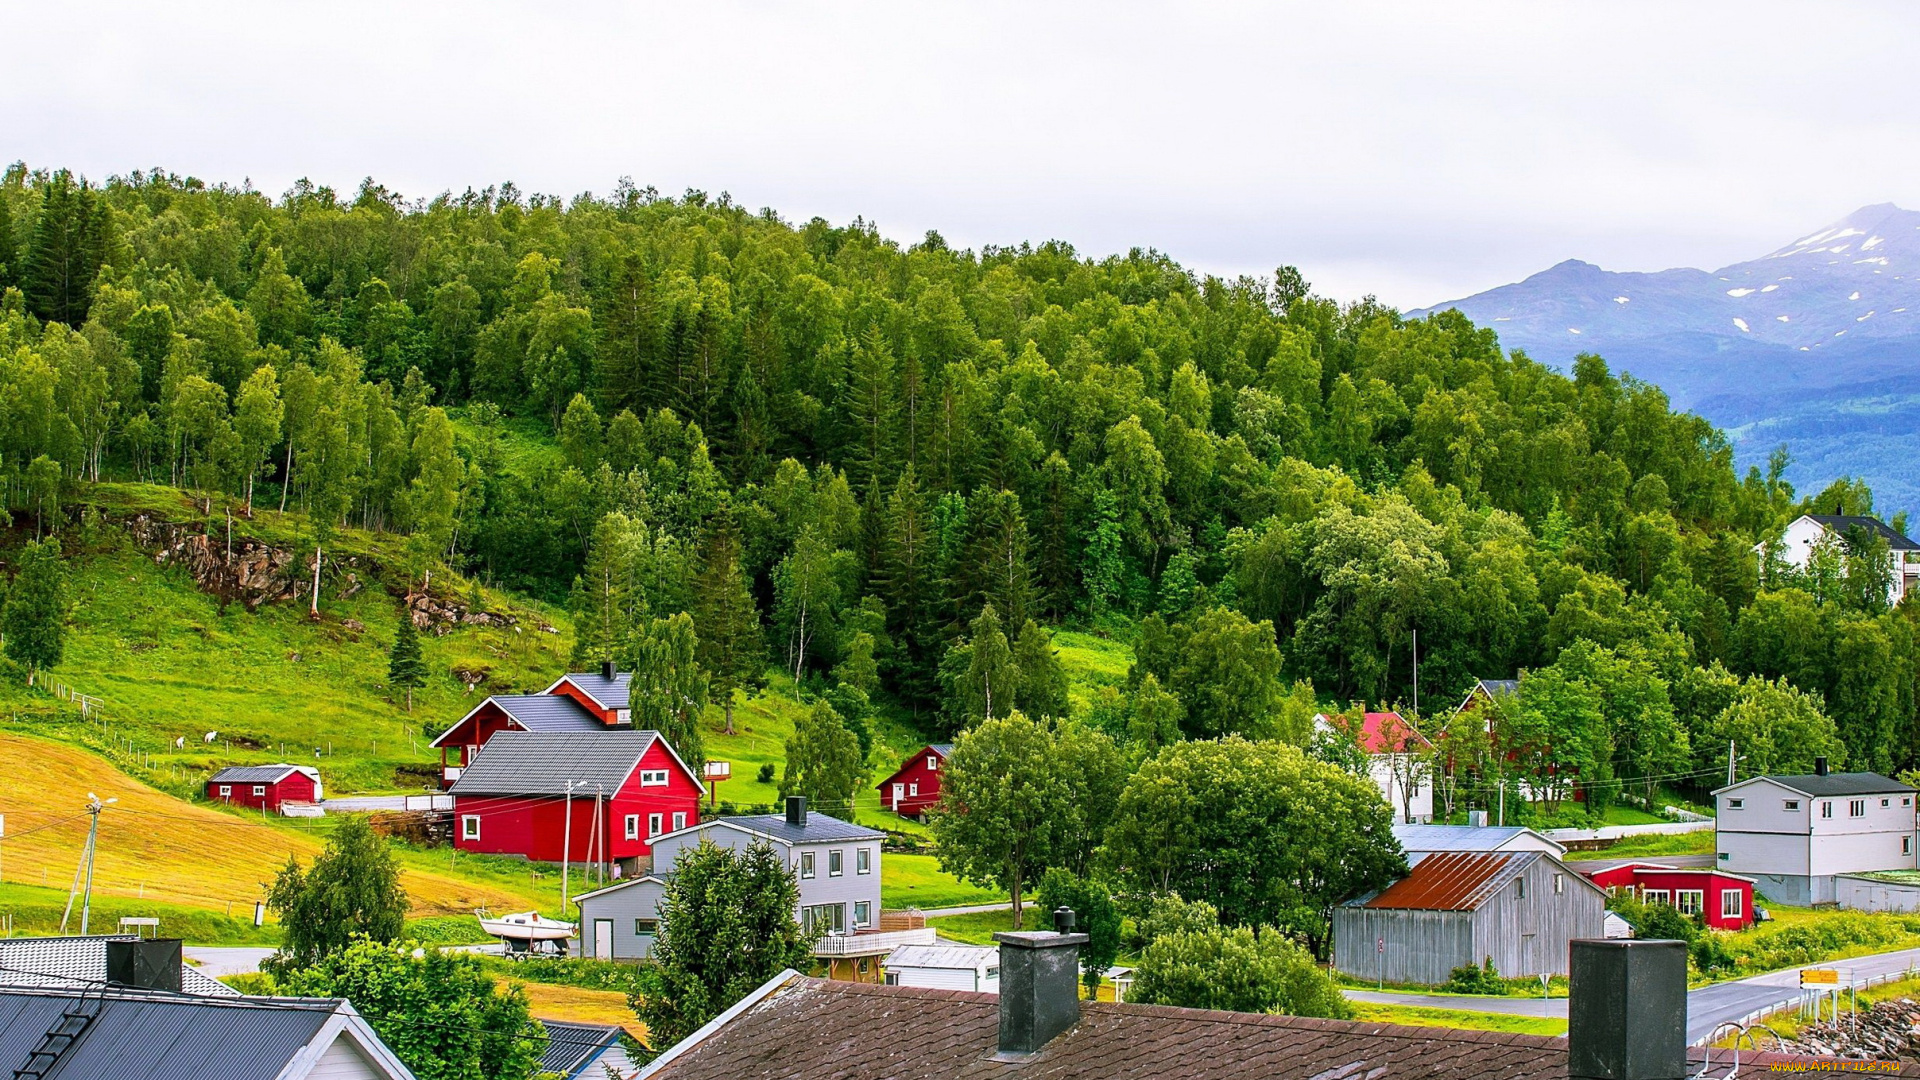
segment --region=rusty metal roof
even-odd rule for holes
[[[1461,911],[1473,910],[1544,854],[1536,851],[1515,852],[1442,852],[1430,854],[1419,860],[1408,875],[1359,905],[1372,908]]]

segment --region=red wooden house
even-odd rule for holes
[[[231,766],[218,771],[206,783],[206,794],[209,799],[257,809],[278,810],[282,803],[316,803],[323,797],[319,772],[311,767],[276,764],[264,766]]]
[[[1630,892],[1646,903],[1668,903],[1685,914],[1697,916],[1706,927],[1739,931],[1754,922],[1753,879],[1714,869],[1679,868],[1653,863],[1629,863],[1592,872],[1589,876],[1593,883],[1611,893]]]
[[[629,729],[579,732],[501,731],[494,734],[453,784],[456,846],[466,851],[521,855],[535,861],[620,864],[628,874],[650,868],[653,837],[697,824],[702,781],[656,731]]]
[[[548,732],[586,732],[631,729],[629,695],[630,673],[617,672],[609,662],[598,672],[566,674],[540,694],[489,696],[431,743],[440,750],[443,786],[451,786],[483,746],[499,731]]]
[[[930,744],[908,757],[897,771],[878,786],[882,807],[905,816],[922,817],[940,798],[940,771],[953,748],[951,744]]]

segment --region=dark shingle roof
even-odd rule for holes
[[[630,684],[632,676],[630,672],[617,673],[611,681],[598,672],[570,673],[564,676],[564,681],[570,682],[607,709],[625,709],[630,707]]]
[[[1818,797],[1915,792],[1914,787],[1873,772],[1848,772],[1842,773],[1791,775],[1769,775],[1765,778],[1811,796]]]
[[[1563,1038],[1083,1001],[1080,1022],[1019,1065],[997,1061],[998,997],[983,993],[838,982],[795,976],[700,1042],[684,1048],[653,1075],[653,1080],[818,1080],[854,1076],[883,1076],[901,1080],[1093,1080],[1222,1080],[1252,1077],[1422,1077],[1434,1080],[1564,1078],[1568,1062]]]
[[[541,1021],[547,1036],[536,1071],[554,1073],[569,1080],[603,1050],[618,1042],[621,1030],[618,1026],[549,1021]]]
[[[884,839],[884,833],[816,812],[809,812],[805,826],[796,827],[788,823],[784,815],[756,815],[723,817],[715,820],[719,822],[730,823],[791,843],[807,843],[845,841],[868,839]]]
[[[259,1080],[278,1076],[344,1003],[331,1000],[216,998],[116,992],[108,995],[83,1037],[59,1061],[48,1080],[111,1077],[115,1080]],[[66,1011],[84,996],[70,992],[0,988],[0,1066],[19,1068]]]
[[[207,782],[251,784],[275,783],[300,769],[287,763],[263,766],[232,766],[219,770]]]
[[[495,695],[489,700],[531,732],[603,731],[608,729],[606,724],[594,716],[573,699],[562,695]]]
[[[449,791],[454,795],[566,795],[570,779],[574,795],[592,796],[597,786],[610,796],[627,778],[659,735],[651,730],[599,730],[587,732],[535,732],[503,731],[494,735],[481,749]]]
[[[1842,537],[1851,529],[1863,528],[1885,540],[1892,551],[1909,551],[1920,550],[1920,545],[1877,519],[1861,515],[1824,515],[1811,514],[1807,516]]]

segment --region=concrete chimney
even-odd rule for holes
[[[1486,810],[1469,810],[1467,816],[1467,825],[1470,827],[1486,827],[1488,823],[1488,815]]]
[[[1036,1052],[1058,1035],[1077,1023],[1080,1013],[1079,986],[1079,952],[1090,936],[1074,932],[1074,912],[1064,907],[1054,912],[1056,931],[1000,932],[992,935],[999,946],[1000,968],[998,1048],[1002,1057],[1019,1057]]]
[[[1568,1074],[1571,1080],[1682,1080],[1686,1077],[1687,947],[1683,941],[1586,939],[1571,941],[1568,1046]]]
[[[601,671],[603,678],[609,681],[613,681],[616,677],[617,671],[614,661],[610,660],[604,660],[601,667]]]
[[[133,939],[110,938],[105,941],[107,981],[112,984],[130,988],[182,992],[182,940],[177,938]]]
[[[1814,765],[1814,774],[1817,776],[1827,776],[1829,771],[1828,760],[1825,756],[1820,756],[1815,758]]]
[[[806,827],[808,815],[805,796],[788,796],[785,801],[785,816],[787,824],[799,828]]]

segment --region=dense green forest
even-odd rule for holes
[[[1234,734],[1308,744],[1316,704],[1413,705],[1416,632],[1422,728],[1439,730],[1474,679],[1527,677],[1487,731],[1448,731],[1448,802],[1480,800],[1500,776],[1521,775],[1551,804],[1577,776],[1593,802],[1710,785],[1736,739],[1748,770],[1804,768],[1822,751],[1857,768],[1902,769],[1920,753],[1914,614],[1885,606],[1884,551],[1862,537],[1794,574],[1754,555],[1805,505],[1773,469],[1737,476],[1723,435],[1590,355],[1567,376],[1512,352],[1453,312],[1411,322],[1371,301],[1336,304],[1284,266],[1271,280],[1203,278],[1155,251],[1088,259],[1061,242],[955,251],[936,232],[904,248],[865,223],[792,222],[693,190],[675,199],[622,181],[609,196],[530,196],[509,185],[410,201],[369,180],[350,196],[303,181],[280,197],[156,171],[92,182],[16,164],[0,183],[0,468],[14,545],[60,530],[73,494],[100,480],[139,480],[307,510],[317,548],[343,523],[404,535],[413,577],[487,581],[572,606],[579,664],[606,658],[704,678],[718,703],[779,665],[847,713],[886,699],[946,731],[1013,710],[1058,717],[1070,711],[1049,628],[1081,625],[1134,643],[1135,671],[1078,718],[1115,736],[1138,763],[1169,742]],[[1872,492],[1843,479],[1817,497],[1822,511],[1872,512]],[[685,687],[661,675],[662,712]]]

